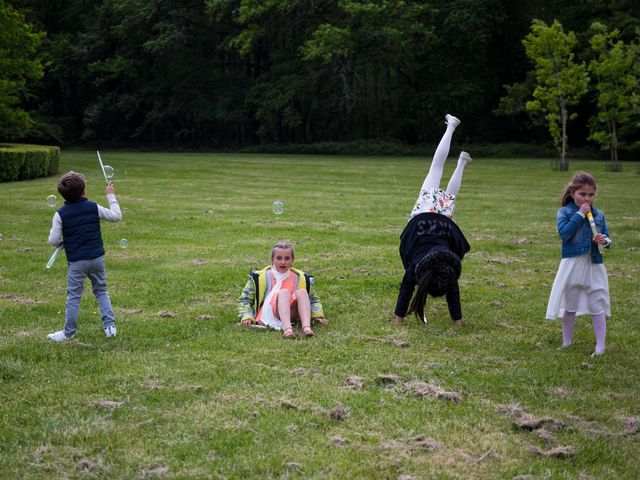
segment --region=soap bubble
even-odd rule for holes
[[[119,241],[119,245],[122,249],[126,249],[128,246],[128,240],[126,239],[122,239]]]
[[[104,168],[104,174],[107,179],[111,179],[114,175],[114,171],[113,167],[109,166],[110,165],[105,165]]]
[[[50,207],[55,207],[57,202],[57,197],[54,195],[49,195],[47,198],[47,205]]]
[[[282,200],[277,200],[272,203],[272,210],[274,214],[279,215],[283,213],[284,213],[285,208],[284,203]]]

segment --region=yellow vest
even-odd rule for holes
[[[258,271],[252,271],[249,275],[253,278],[256,290],[257,307],[258,309],[262,306],[266,294],[267,282],[267,271],[272,268],[272,266],[268,266],[263,269]],[[303,288],[309,292],[312,277],[306,274],[302,271],[291,266],[291,271],[297,274],[299,279],[297,289]]]

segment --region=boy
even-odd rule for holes
[[[61,342],[71,339],[76,333],[79,310],[79,306],[83,291],[83,284],[86,277],[90,278],[94,295],[97,300],[107,338],[116,336],[115,318],[106,286],[106,274],[104,262],[104,249],[100,226],[101,219],[113,222],[121,220],[122,216],[113,184],[109,183],[106,188],[106,197],[109,203],[109,210],[85,198],[85,177],[81,174],[71,171],[59,178],[58,191],[65,200],[65,204],[54,215],[48,241],[52,246],[56,247],[63,243],[68,263],[67,294],[64,329],[46,336],[53,341]]]

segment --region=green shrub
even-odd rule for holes
[[[56,146],[48,146],[17,144],[4,144],[0,146],[0,182],[4,182],[29,179],[46,176],[53,175],[57,173],[59,169],[60,153],[60,148]]]

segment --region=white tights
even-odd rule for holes
[[[442,177],[445,162],[448,156],[453,134],[455,130],[455,126],[448,124],[446,130],[437,147],[428,173],[422,185],[421,192],[430,189],[439,189],[440,182]],[[451,177],[446,189],[446,192],[452,195],[457,195],[461,185],[463,170],[467,163],[467,160],[459,159],[455,170]]]

